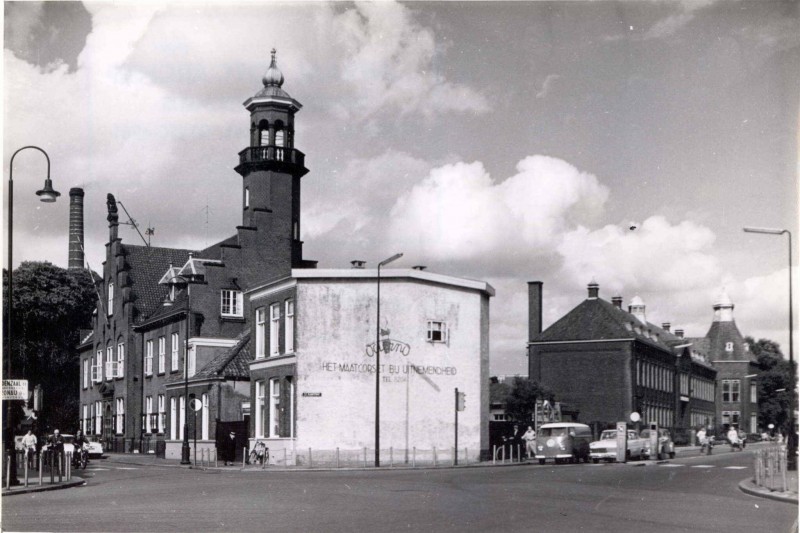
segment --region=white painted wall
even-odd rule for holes
[[[467,448],[473,460],[482,448],[488,448],[488,330],[488,294],[482,291],[431,283],[416,279],[381,279],[381,326],[390,330],[389,338],[410,345],[407,356],[395,351],[381,356],[381,449],[404,449],[408,448],[449,450],[454,444],[454,388],[466,393],[466,410],[459,413],[459,450]],[[375,357],[367,354],[366,346],[376,341],[376,283],[373,279],[299,279],[297,288],[296,323],[297,378],[296,449],[374,449],[375,384]],[[448,326],[448,344],[426,342],[427,320],[444,320]]]

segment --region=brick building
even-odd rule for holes
[[[734,305],[726,292],[722,291],[713,306],[714,314],[712,323],[705,337],[687,339],[700,350],[707,354],[713,366],[717,369],[716,422],[718,431],[725,431],[732,425],[751,433],[759,432],[758,419],[757,376],[760,370],[756,357],[752,353],[740,332],[733,317]]]
[[[529,282],[529,327],[528,360],[530,377],[555,393],[557,399],[577,413],[578,421],[592,425],[596,431],[614,425],[616,421],[629,420],[631,413],[638,412],[644,422],[654,422],[672,430],[678,440],[688,439],[690,427],[713,420],[716,371],[679,331],[672,333],[669,324],[655,325],[646,321],[646,307],[640,298],[634,297],[627,311],[622,309],[622,297],[615,297],[609,302],[599,298],[599,286],[593,282],[588,286],[588,298],[542,332],[542,282]]]
[[[173,457],[178,455],[185,422],[194,436],[194,417],[187,417],[187,400],[194,395],[205,407],[197,422],[197,434],[202,441],[213,441],[218,422],[245,429],[249,412],[249,379],[246,361],[250,358],[250,313],[243,295],[247,289],[290,275],[292,268],[313,268],[316,262],[303,260],[300,236],[300,179],[306,172],[303,153],[295,148],[294,115],[302,106],[281,88],[285,79],[277,67],[274,49],[271,64],[262,80],[264,87],[244,104],[249,113],[249,141],[235,169],[242,177],[242,223],[232,236],[205,249],[196,251],[125,244],[118,235],[119,219],[115,197],[107,195],[109,235],[92,332],[83,335],[79,350],[81,360],[80,409],[81,426],[90,434],[102,439],[109,449],[153,451]]]

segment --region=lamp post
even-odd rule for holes
[[[403,253],[398,253],[378,263],[377,272],[377,311],[376,334],[376,345],[375,349],[376,359],[376,380],[375,385],[376,389],[375,398],[375,457],[374,461],[375,467],[380,467],[380,336],[381,332],[380,323],[380,279],[381,267],[390,263],[402,257]]]
[[[40,147],[29,145],[15,151],[10,160],[9,167],[8,192],[8,227],[7,231],[8,283],[8,322],[5,334],[8,343],[7,364],[7,378],[11,380],[12,366],[12,345],[13,285],[12,281],[13,263],[12,258],[13,248],[13,161],[18,153],[27,149],[33,149],[39,151],[45,156],[47,163],[47,174],[43,189],[36,192],[42,202],[49,203],[55,202],[60,193],[53,189],[50,177],[50,160],[48,154]],[[14,453],[12,413],[12,406],[11,401],[7,400],[6,430],[5,441],[8,453]],[[18,484],[16,473],[16,462],[12,460],[9,476],[12,484]]]
[[[744,232],[774,235],[781,235],[786,234],[788,237],[788,255],[789,277],[789,357],[790,371],[792,375],[792,391],[796,390],[794,381],[796,374],[794,365],[793,348],[793,309],[792,286],[792,239],[791,232],[785,229],[761,228],[757,227],[743,227]],[[792,397],[789,416],[789,433],[787,445],[787,468],[790,470],[797,470],[797,436],[794,426],[794,402]]]

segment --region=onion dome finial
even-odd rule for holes
[[[271,51],[271,63],[262,80],[265,87],[274,86],[281,87],[284,81],[284,76],[277,66],[276,57],[276,50],[274,47]]]

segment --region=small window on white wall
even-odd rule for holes
[[[447,326],[445,322],[440,321],[436,321],[430,320],[427,326],[427,342],[440,342],[444,343],[447,342]]]

